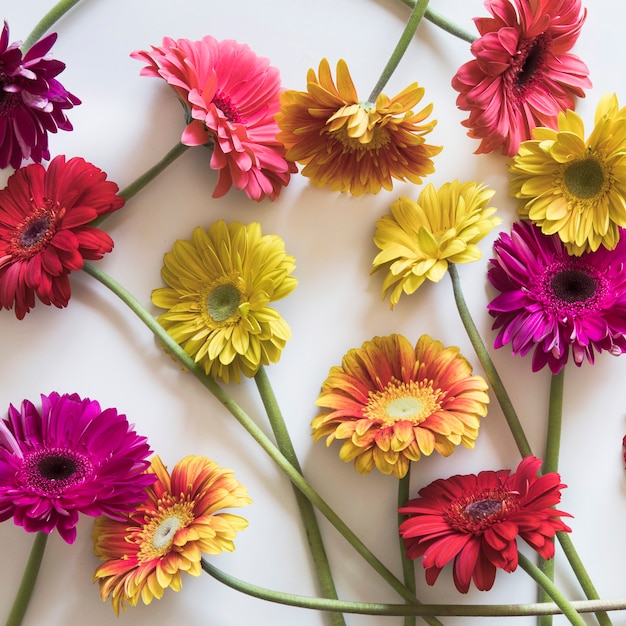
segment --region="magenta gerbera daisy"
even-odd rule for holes
[[[626,349],[626,240],[622,234],[616,248],[611,251],[604,248],[577,256],[570,256],[558,235],[543,235],[539,228],[527,222],[515,223],[510,234],[502,233],[494,245],[495,258],[491,259],[488,274],[489,281],[500,293],[488,305],[489,312],[495,318],[493,329],[499,329],[495,342],[496,349],[511,343],[513,354],[525,355],[534,348],[532,368],[536,372],[547,364],[553,373],[558,373],[568,361],[570,350],[575,364],[579,367],[585,360],[594,363],[594,350],[600,351],[606,350],[615,355],[622,354]]]
[[[257,202],[268,196],[275,199],[297,169],[293,163],[285,159],[285,148],[276,138],[278,127],[273,117],[280,109],[279,94],[281,90],[279,71],[266,58],[258,57],[247,45],[231,40],[218,41],[209,35],[198,41],[164,38],[161,47],[152,46],[150,51],[135,51],[130,56],[149,64],[140,71],[142,75],[162,78],[173,87],[186,110],[188,124],[182,135],[181,143],[191,146],[210,144],[214,147],[210,165],[220,173],[213,197],[222,197],[233,185]]]
[[[21,320],[35,304],[35,295],[43,304],[65,307],[70,299],[69,272],[83,268],[84,260],[97,260],[113,249],[113,242],[107,233],[87,224],[99,216],[115,211],[124,205],[123,197],[117,195],[118,185],[105,179],[107,174],[78,156],[67,161],[64,156],[57,156],[51,161],[47,170],[41,164],[32,164],[19,169],[9,177],[6,188],[0,191],[0,307],[8,309],[15,307],[15,314]]]
[[[457,104],[460,109],[469,112],[469,117],[462,123],[469,129],[468,136],[482,140],[476,153],[488,153],[498,149],[504,154],[512,156],[517,152],[520,142],[531,138],[531,130],[538,125],[555,128],[559,111],[574,108],[575,96],[584,97],[584,89],[591,87],[588,68],[579,58],[569,52],[579,36],[587,12],[582,10],[580,0],[490,0],[484,3],[493,17],[474,18],[480,37],[473,42],[471,50],[475,58],[462,66],[453,78],[452,85],[459,93]]]
[[[0,168],[11,166],[17,169],[25,158],[38,163],[51,157],[48,148],[48,132],[54,133],[59,129],[69,131],[73,128],[63,111],[81,103],[78,98],[66,90],[56,78],[65,68],[65,63],[49,58],[49,52],[57,38],[56,33],[50,34],[35,44],[23,55],[19,47],[21,42],[9,43],[9,29],[6,20],[0,37]]]
[[[421,557],[428,585],[433,585],[445,565],[454,560],[453,577],[456,588],[463,593],[468,593],[471,580],[481,590],[489,590],[493,586],[497,568],[512,573],[518,566],[517,536],[521,537],[545,560],[554,556],[554,536],[557,531],[572,531],[559,517],[570,515],[552,508],[561,500],[561,490],[565,487],[556,471],[537,477],[542,461],[530,456],[523,459],[516,470],[484,471],[474,475],[458,475],[435,481],[419,491],[419,497],[408,501],[398,512],[410,517],[401,523],[399,530],[404,542],[408,558],[415,559]]]
[[[13,517],[15,524],[23,526],[26,531],[51,533],[55,528],[66,542],[73,544],[80,512],[92,516],[106,515],[120,520],[146,498],[145,488],[154,482],[155,476],[144,471],[151,465],[147,458],[151,452],[145,437],[138,436],[125,417],[114,408],[102,409],[99,403],[77,395],[52,393],[48,396],[41,394],[41,409],[28,400],[23,401],[19,410],[10,404],[7,418],[0,421],[0,522]]]

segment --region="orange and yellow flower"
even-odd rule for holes
[[[425,90],[414,83],[392,98],[380,93],[374,102],[360,102],[345,60],[340,60],[337,65],[337,84],[333,79],[328,61],[324,58],[320,63],[318,75],[310,68],[307,77],[307,91],[287,90],[281,94],[281,108],[276,120],[281,131],[277,137],[287,148],[286,158],[304,164],[302,174],[310,178],[317,187],[328,186],[333,190],[358,195],[392,189],[392,179],[421,184],[422,177],[434,171],[432,159],[443,148],[426,144],[424,136],[434,128],[436,121],[424,122],[432,111],[432,103],[416,113],[412,109],[421,101]]]
[[[234,550],[234,539],[237,532],[247,527],[247,521],[243,517],[219,511],[229,508],[244,506],[251,502],[246,490],[234,477],[231,470],[221,468],[215,463],[204,457],[188,455],[175,465],[170,475],[160,459],[155,456],[149,471],[157,475],[157,481],[146,489],[147,500],[123,521],[118,521],[102,516],[97,519],[93,531],[94,553],[104,561],[97,569],[93,579],[100,583],[100,591],[103,601],[111,597],[115,614],[126,608],[125,603],[135,607],[140,599],[147,605],[155,598],[160,599],[167,587],[179,592],[182,586],[181,571],[198,577],[201,572],[201,555]]]
[[[455,346],[447,347],[425,335],[421,336],[415,347],[403,336],[395,334],[385,337],[376,337],[364,343],[360,349],[351,349],[343,358],[342,365],[332,367],[316,403],[325,410],[312,421],[314,441],[325,437],[328,446],[336,439],[344,441],[339,453],[343,462],[354,461],[354,467],[360,474],[366,474],[377,468],[381,473],[404,477],[408,471],[409,463],[435,451],[444,456],[449,456],[459,444],[472,449],[478,433],[480,418],[486,416],[489,399],[485,379],[472,374],[472,367]]]

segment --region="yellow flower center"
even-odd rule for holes
[[[563,173],[563,179],[567,190],[576,200],[586,200],[594,198],[605,191],[609,179],[605,164],[599,159],[594,156],[588,156],[588,157],[575,161],[565,166]]]
[[[139,562],[149,561],[161,557],[169,552],[177,531],[188,526],[195,518],[193,514],[193,502],[174,500],[167,496],[159,502],[158,509],[151,520],[144,525],[140,534],[140,548],[137,555]]]
[[[239,308],[242,298],[241,293],[234,281],[225,277],[205,287],[201,294],[201,299],[204,303],[205,319],[209,326],[217,328],[230,324],[239,319]]]
[[[382,392],[370,392],[370,396],[364,411],[365,416],[380,423],[384,427],[391,426],[398,421],[409,421],[415,424],[421,423],[441,407],[441,401],[445,395],[440,389],[434,389],[432,381],[411,381],[407,384],[392,380]]]

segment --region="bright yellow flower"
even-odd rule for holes
[[[472,375],[472,367],[456,347],[447,347],[423,334],[415,347],[401,334],[384,337],[376,337],[362,345],[361,349],[352,349],[343,357],[342,365],[332,367],[316,402],[324,411],[312,421],[314,441],[326,436],[326,444],[330,445],[335,439],[345,440],[339,452],[343,462],[354,461],[354,467],[360,474],[366,474],[376,467],[381,473],[404,477],[408,471],[409,463],[435,451],[444,456],[450,455],[458,444],[472,449],[479,430],[480,418],[486,415],[488,402],[487,385],[483,378]]]
[[[523,142],[509,169],[512,174],[510,185],[511,195],[520,199],[518,210],[521,217],[532,220],[547,236],[557,233],[571,254],[577,255],[596,250],[601,246],[611,250],[615,248],[619,239],[619,227],[626,227],[626,108],[620,108],[615,94],[607,94],[601,98],[595,113],[595,128],[585,142],[583,121],[575,112],[568,110],[558,115],[558,130],[540,127],[533,131],[533,140]]]
[[[310,178],[316,186],[327,186],[336,191],[348,191],[354,195],[379,192],[381,188],[392,190],[392,178],[421,184],[422,177],[433,172],[434,168],[431,158],[441,151],[441,147],[426,144],[424,137],[437,123],[433,120],[423,124],[432,111],[432,104],[415,114],[412,110],[422,99],[425,90],[414,83],[393,98],[380,94],[373,103],[360,101],[345,61],[340,60],[337,65],[337,85],[333,80],[328,61],[324,58],[319,65],[319,78],[311,68],[307,76],[307,92],[288,90],[281,94],[281,109],[276,118],[280,131],[278,138],[287,148],[286,158],[304,164],[302,174]]]
[[[199,227],[194,230],[191,240],[177,240],[171,252],[165,254],[161,276],[168,286],[152,291],[152,302],[158,307],[169,310],[158,317],[159,322],[179,345],[198,363],[202,364],[207,374],[226,382],[232,379],[239,383],[241,375],[253,377],[260,367],[279,360],[281,352],[290,336],[290,329],[278,312],[268,304],[289,294],[297,284],[296,278],[290,275],[295,267],[294,258],[285,253],[283,239],[274,235],[262,235],[260,225],[234,222],[227,226],[224,221],[217,221],[206,231]]]
[[[374,259],[372,273],[383,268],[388,272],[383,283],[383,297],[391,290],[390,303],[391,309],[397,304],[402,293],[413,294],[426,279],[437,282],[445,275],[449,263],[467,263],[481,258],[481,252],[477,243],[502,221],[493,215],[497,209],[487,206],[495,192],[476,182],[461,183],[456,180],[445,184],[437,191],[432,184],[427,185],[420,194],[416,202],[403,196],[391,206],[391,215],[384,216],[377,221],[374,242],[381,251]]]
[[[158,456],[152,460],[150,471],[158,476],[156,482],[146,489],[146,501],[123,521],[102,517],[97,518],[93,531],[94,553],[105,562],[98,567],[93,580],[99,582],[102,601],[110,597],[115,613],[119,615],[120,608],[126,609],[125,603],[135,607],[140,599],[147,605],[155,598],[160,599],[166,587],[178,592],[182,586],[181,571],[198,577],[201,572],[201,555],[233,551],[235,534],[247,527],[247,522],[243,517],[219,511],[252,503],[246,490],[234,477],[231,470],[221,468],[205,457],[187,456],[174,466],[171,476]]]

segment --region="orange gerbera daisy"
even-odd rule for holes
[[[376,467],[380,472],[401,477],[406,475],[410,462],[419,460],[422,454],[430,455],[434,450],[444,456],[450,455],[459,444],[472,449],[478,433],[480,418],[486,415],[488,402],[487,385],[483,378],[472,375],[472,367],[456,347],[447,347],[425,335],[421,336],[415,347],[403,336],[395,334],[385,337],[376,337],[364,343],[360,349],[351,349],[343,358],[342,365],[332,367],[315,404],[326,409],[312,421],[314,440],[325,437],[328,446],[336,439],[344,440],[339,457],[345,462],[354,461],[355,470],[364,475]]]
[[[340,60],[337,65],[337,85],[333,80],[328,61],[324,58],[319,65],[319,78],[311,68],[307,76],[307,92],[288,90],[280,94],[281,108],[276,120],[281,131],[276,137],[287,147],[286,158],[304,164],[302,174],[310,178],[316,186],[327,186],[336,191],[348,191],[354,195],[379,192],[381,188],[392,190],[392,178],[421,185],[422,177],[433,172],[434,168],[431,158],[443,148],[426,144],[424,137],[436,124],[435,120],[422,124],[432,111],[432,103],[417,113],[412,110],[423,98],[424,90],[415,82],[391,99],[383,94],[378,95],[375,102],[360,102],[345,60]]]
[[[201,573],[201,553],[214,554],[234,550],[234,536],[248,525],[244,518],[228,513],[218,513],[221,509],[243,506],[251,502],[246,490],[234,477],[231,470],[221,468],[205,457],[187,456],[175,465],[170,475],[160,459],[155,456],[149,471],[156,474],[158,480],[148,488],[146,501],[124,521],[116,521],[103,516],[97,519],[93,530],[94,550],[96,555],[105,561],[95,572],[94,580],[99,582],[102,601],[111,596],[115,614],[127,603],[134,607],[140,599],[147,605],[155,598],[160,599],[168,586],[177,591],[182,587],[181,571],[197,576]]]

